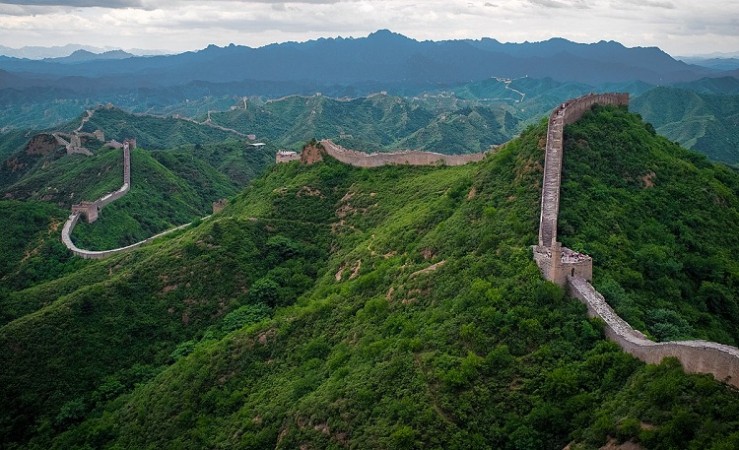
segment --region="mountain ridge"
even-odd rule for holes
[[[561,75],[572,81],[596,82],[640,79],[649,82],[687,81],[713,73],[710,69],[677,61],[657,48],[649,47],[628,48],[616,43],[603,41],[592,44],[578,44],[562,39],[553,39],[537,43],[501,44],[493,40],[476,40],[418,41],[387,30],[380,30],[362,38],[351,39],[333,38],[315,40],[302,43],[281,43],[256,48],[233,45],[222,47],[211,45],[204,49],[169,56],[135,57],[123,60],[89,61],[72,67],[48,62],[24,61],[6,57],[0,58],[0,68],[17,72],[54,73],[67,76],[85,73],[89,77],[95,77],[125,74],[130,77],[142,78],[143,73],[157,73],[159,85],[170,85],[198,80],[227,82],[253,78],[285,81],[316,80],[322,79],[330,83],[355,83],[363,81],[398,81],[398,73],[413,77],[417,81],[424,81],[419,74],[425,74],[427,81],[460,82],[492,76],[552,76],[546,67],[560,67]],[[305,72],[296,76],[286,68],[289,61],[294,66],[311,68],[312,76]],[[445,63],[447,59],[466,55],[452,71]],[[324,68],[323,64],[331,64],[331,69],[352,70],[343,74]],[[565,55],[572,54],[572,58],[551,58],[556,54]],[[378,56],[382,56],[383,65],[377,66]],[[533,63],[539,57],[546,65]],[[566,68],[577,63],[579,67]]]

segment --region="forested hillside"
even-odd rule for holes
[[[384,151],[401,148],[420,149],[448,154],[481,152],[510,139],[520,127],[520,121],[500,107],[472,107],[461,105],[437,108],[434,100],[422,101],[380,94],[368,97],[349,100],[332,99],[319,95],[308,97],[295,96],[210,115],[214,123],[239,130],[243,133],[253,133],[261,140],[266,140],[282,147],[297,148],[313,137],[331,139],[342,145],[372,151]]]
[[[122,199],[105,208],[95,225],[82,223],[76,228],[73,238],[81,247],[101,250],[131,244],[177,225],[186,223],[210,213],[213,201],[232,196],[274,162],[275,148],[271,145],[260,148],[247,145],[238,135],[211,127],[186,121],[128,114],[116,109],[104,108],[95,111],[91,119],[83,125],[87,131],[103,130],[107,139],[123,140],[136,135],[140,148],[132,153],[132,191]],[[123,181],[123,160],[121,150],[108,148],[95,139],[86,139],[84,144],[91,150],[92,156],[77,154],[68,155],[50,134],[24,133],[23,138],[10,141],[16,146],[0,165],[0,192],[5,199],[41,202],[48,202],[68,211],[72,204],[96,199],[119,188]],[[65,125],[62,129],[69,131],[78,128],[79,120]]]
[[[640,113],[646,121],[651,122],[659,133],[678,143],[701,153],[713,160],[735,165],[739,164],[739,95],[718,95],[711,93],[703,93],[674,88],[657,88],[635,99],[633,103],[633,110]]]
[[[528,247],[536,241],[545,123],[540,122],[482,162],[460,167],[390,167],[357,170],[330,159],[310,167],[294,163],[275,166],[240,193],[222,213],[141,249],[101,261],[87,261],[60,278],[11,292],[11,302],[33,305],[23,311],[2,306],[7,322],[0,330],[0,359],[12,362],[0,374],[0,445],[30,448],[471,448],[536,449],[597,448],[609,442],[634,441],[646,448],[735,448],[739,443],[739,395],[706,376],[686,376],[673,361],[647,367],[605,340],[600,323],[586,319],[585,307],[540,277]],[[737,172],[714,165],[658,136],[635,116],[605,107],[568,130],[561,223],[564,243],[594,255],[597,283],[621,285],[637,318],[654,316],[654,306],[637,300],[669,287],[658,306],[703,333],[706,319],[732,337],[730,317],[710,307],[698,318],[684,304],[692,290],[709,283],[713,292],[736,292],[737,273],[728,236],[736,235]],[[673,242],[698,267],[715,271],[686,270],[674,287],[664,284],[682,261],[654,258],[672,251]],[[710,305],[731,310],[731,297],[713,296]],[[700,179],[705,183],[703,193],[686,195]],[[687,234],[679,224],[702,221]],[[625,205],[607,217],[604,205]],[[582,194],[572,194],[576,183],[583,185]],[[658,201],[676,205],[660,211]],[[675,289],[687,297],[673,302]]]
[[[585,117],[567,129],[560,223],[560,236],[565,244],[590,254],[595,260],[595,284],[622,316],[634,326],[660,340],[699,338],[721,342],[736,346],[739,342],[739,264],[736,257],[739,251],[739,243],[732,232],[739,222],[739,170],[712,164],[703,156],[686,150],[665,139],[657,137],[650,124],[642,125],[636,116],[614,109]]]

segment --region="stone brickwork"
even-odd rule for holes
[[[83,215],[88,223],[92,223],[96,221],[98,217],[98,204],[94,202],[83,201],[78,204],[72,205],[72,214]]]
[[[628,94],[591,94],[565,103],[556,108],[549,119],[546,148],[539,235],[539,244],[533,247],[534,258],[545,278],[567,288],[568,294],[583,302],[587,307],[589,316],[601,319],[605,324],[605,333],[608,338],[619,345],[623,350],[646,363],[657,364],[667,357],[674,357],[678,359],[687,373],[711,373],[717,380],[739,388],[739,349],[729,346],[701,340],[661,342],[652,341],[619,317],[589,282],[592,278],[592,258],[564,248],[557,240],[557,226],[563,153],[563,126],[575,122],[595,104],[628,105]]]
[[[228,199],[223,198],[216,201],[212,203],[212,214],[216,214],[222,211],[228,204]]]
[[[592,258],[588,256],[563,247],[557,242],[554,247],[533,246],[534,258],[542,273],[545,278],[561,286],[566,286],[568,276],[575,276],[580,277],[588,281],[592,281]]]
[[[628,106],[629,97],[627,93],[609,93],[605,94],[591,94],[567,101],[556,108],[549,117],[546,145],[544,175],[539,234],[539,246],[550,247],[557,239],[557,224],[563,155],[563,136],[564,126],[575,122],[595,104]]]
[[[626,352],[647,363],[657,364],[667,357],[675,357],[680,361],[685,371],[689,373],[710,373],[718,380],[739,388],[739,349],[729,346],[701,340],[662,342],[658,343],[650,340],[619,317],[607,303],[601,294],[596,291],[590,283],[579,277],[568,277],[568,291],[570,295],[582,301],[587,307],[589,316],[601,319],[605,324],[605,333],[608,338],[616,343]]]
[[[84,259],[101,259],[136,248],[162,236],[189,226],[189,223],[168,230],[127,246],[109,250],[99,251],[81,249],[76,246],[71,239],[71,235],[81,215],[85,214],[89,222],[94,222],[100,209],[112,202],[122,197],[130,190],[131,180],[130,151],[136,149],[136,139],[127,139],[121,144],[124,158],[123,181],[122,187],[116,191],[108,194],[93,202],[82,202],[72,207],[72,212],[63,228],[61,237],[64,244],[73,254]],[[223,209],[229,202],[225,199],[221,199],[213,203],[214,213]],[[94,211],[94,220],[89,220]],[[202,219],[207,219],[211,216],[207,216]]]
[[[466,154],[449,155],[437,153],[418,151],[408,151],[384,153],[373,153],[369,154],[353,150],[346,149],[336,144],[329,140],[320,141],[326,153],[339,161],[352,166],[369,168],[390,165],[417,165],[421,166],[436,165],[456,166],[474,162],[481,161],[488,152]]]
[[[488,152],[449,155],[431,152],[417,151],[407,151],[380,153],[368,153],[344,148],[334,143],[330,140],[322,140],[317,146],[305,146],[300,156],[294,152],[279,151],[276,156],[276,163],[284,163],[299,159],[304,164],[313,164],[322,160],[324,154],[328,155],[345,164],[357,167],[370,168],[379,167],[387,165],[442,166],[456,166],[481,161]]]

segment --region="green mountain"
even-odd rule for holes
[[[132,187],[128,195],[105,208],[98,221],[93,224],[80,223],[72,237],[80,247],[99,250],[128,245],[177,225],[184,224],[210,213],[213,200],[232,196],[274,161],[275,148],[270,145],[262,148],[249,147],[237,134],[183,120],[131,115],[117,109],[105,108],[96,111],[83,125],[82,131],[102,130],[108,139],[122,140],[136,135],[138,143],[152,146],[132,152]],[[92,156],[77,154],[68,155],[49,132],[12,140],[16,151],[10,154],[0,166],[0,194],[7,199],[49,202],[65,209],[83,200],[93,200],[119,188],[122,183],[123,164],[121,151],[105,147],[95,139],[85,138],[82,143],[91,150]],[[78,128],[79,120],[63,126],[62,130],[69,131]]]
[[[331,139],[346,147],[372,151],[384,151],[401,148],[411,148],[444,153],[473,153],[487,150],[492,146],[506,142],[519,128],[518,120],[498,108],[472,107],[457,104],[444,106],[441,110],[436,110],[436,103],[378,94],[369,97],[350,100],[333,99],[319,95],[308,97],[294,96],[220,113],[211,113],[210,117],[214,123],[246,133],[255,134],[259,140],[265,140],[281,147],[298,148],[313,137]]]
[[[1,304],[6,323],[0,330],[0,358],[7,362],[0,374],[0,434],[4,448],[484,448],[529,449],[593,448],[630,440],[648,448],[735,448],[739,442],[739,395],[706,376],[686,376],[675,361],[646,367],[604,339],[601,324],[586,318],[585,307],[542,279],[528,249],[536,240],[545,125],[542,121],[480,163],[457,167],[385,167],[371,170],[348,167],[330,159],[310,167],[293,163],[274,166],[237,196],[223,212],[138,250],[105,260],[80,262],[77,270],[11,293]],[[614,108],[600,108],[566,131],[567,153],[560,224],[564,244],[586,250],[595,258],[596,281],[637,319],[642,314],[651,334],[662,336],[650,320],[656,313],[688,323],[685,335],[701,335],[714,326],[725,340],[732,339],[737,275],[735,233],[739,174],[682,149],[656,134],[635,116]],[[697,303],[685,305],[692,288],[706,299],[706,311]],[[656,305],[641,302],[662,288]],[[674,279],[680,263],[692,268]],[[8,302],[35,306],[9,310]]]
[[[646,121],[651,122],[659,133],[687,147],[704,154],[713,160],[733,164],[739,164],[739,95],[717,95],[673,88],[656,88],[636,98],[632,103],[632,109],[642,115]]]
[[[208,143],[225,141],[229,139],[242,139],[233,133],[186,120],[169,117],[161,117],[131,114],[112,107],[97,109],[91,119],[84,124],[82,131],[93,132],[97,129],[103,130],[107,139],[115,139],[122,141],[127,138],[135,137],[139,145],[152,149],[164,149],[187,145],[202,145]]]

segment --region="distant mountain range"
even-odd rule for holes
[[[80,49],[65,57],[51,58],[44,59],[43,61],[61,63],[79,63],[100,60],[111,60],[135,57],[137,55],[120,50],[114,50],[98,53],[91,52],[83,49]]]
[[[96,54],[105,53],[113,51],[124,51],[131,54],[140,56],[155,55],[160,55],[170,53],[163,50],[156,50],[140,49],[136,48],[123,50],[109,47],[99,47],[87,45],[75,44],[67,44],[62,46],[26,46],[18,48],[14,48],[0,45],[0,55],[17,58],[32,59],[38,59],[61,58],[69,56],[73,53],[80,50]]]
[[[210,46],[202,50],[174,55],[100,60],[75,57],[77,64],[68,64],[69,60],[30,60],[0,56],[0,70],[24,75],[24,84],[3,83],[5,88],[22,87],[30,82],[35,86],[50,86],[86,91],[119,88],[176,86],[196,81],[219,82],[242,82],[246,80],[323,86],[374,83],[430,86],[475,81],[496,76],[514,78],[525,76],[595,84],[610,82],[640,81],[656,84],[662,84],[693,80],[707,76],[723,75],[722,71],[677,61],[658,48],[628,48],[614,41],[581,44],[558,38],[536,43],[503,43],[488,38],[477,40],[417,41],[383,29],[363,38],[339,38],[321,39],[300,43],[289,42],[256,48],[232,45],[225,47]]]

